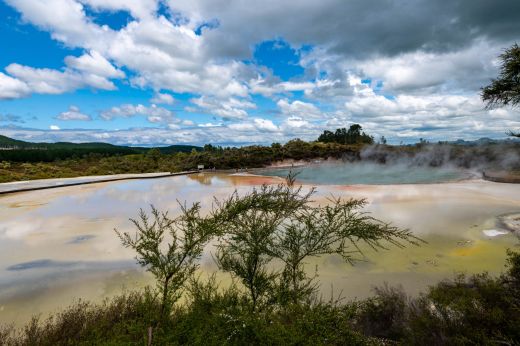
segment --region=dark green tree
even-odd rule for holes
[[[335,143],[347,145],[348,144],[373,144],[373,138],[362,131],[362,126],[358,124],[352,124],[348,130],[345,128],[339,128],[334,132],[326,130],[319,136],[318,141],[324,143]]]
[[[516,42],[513,46],[505,50],[499,57],[501,61],[499,78],[492,80],[490,85],[482,88],[481,95],[483,101],[487,103],[486,107],[491,108],[510,105],[513,106],[518,106],[520,103],[520,48]],[[520,138],[520,133],[516,133],[511,132],[509,134]]]
[[[515,106],[520,104],[520,47],[516,44],[503,52],[499,57],[501,61],[499,78],[492,80],[491,84],[483,88],[482,89],[481,98],[487,103],[487,107],[490,108],[505,105],[510,105]]]
[[[165,318],[169,313],[172,304],[180,298],[181,292],[185,283],[192,275],[199,266],[198,261],[206,244],[216,235],[217,231],[216,225],[211,216],[204,217],[200,215],[200,204],[196,203],[189,207],[180,204],[181,214],[175,218],[170,218],[167,212],[161,212],[152,206],[152,219],[141,209],[137,220],[131,219],[136,229],[135,233],[115,231],[126,248],[132,248],[137,254],[136,261],[155,277],[157,284],[156,294],[160,297],[160,317]]]
[[[273,261],[272,250],[275,232],[287,218],[298,210],[304,208],[313,190],[307,193],[302,193],[301,188],[294,188],[281,184],[276,186],[264,185],[243,196],[236,193],[227,199],[218,203],[218,211],[216,212],[223,221],[223,235],[215,257],[219,268],[230,273],[244,285],[248,293],[253,311],[257,308],[259,301],[264,300],[269,292],[275,290],[274,284],[278,274],[269,268],[269,264]]]
[[[319,136],[318,141],[324,143],[328,143],[335,142],[335,135],[333,132],[326,130]]]
[[[360,259],[361,251],[357,244],[364,243],[374,249],[385,249],[385,243],[403,247],[405,242],[418,245],[421,240],[413,236],[409,230],[397,228],[378,220],[359,210],[367,203],[363,200],[353,199],[330,198],[327,205],[306,205],[290,215],[285,221],[275,232],[271,254],[285,264],[280,277],[280,291],[282,303],[292,302],[296,304],[316,291],[317,285],[312,277],[308,276],[305,270],[305,263],[309,258],[335,254],[340,256],[345,261],[351,264]]]
[[[153,168],[158,168],[160,159],[161,159],[162,155],[161,151],[157,148],[152,148],[154,149],[150,149],[146,154],[146,156],[153,164]]]
[[[294,177],[290,175],[287,180],[287,184],[272,186],[265,185],[243,196],[236,194],[219,204],[217,213],[222,217],[223,236],[219,245],[216,257],[217,263],[221,269],[230,273],[242,283],[247,290],[253,311],[259,304],[277,301],[283,304],[300,302],[316,291],[317,287],[305,270],[305,261],[312,257],[335,254],[341,256],[345,261],[352,263],[360,253],[358,243],[364,243],[375,249],[383,249],[387,243],[402,246],[401,242],[417,244],[420,240],[416,238],[407,230],[398,229],[380,221],[358,210],[366,203],[362,200],[330,199],[326,206],[316,206],[310,201],[315,189],[305,192],[300,187],[294,187]],[[273,269],[273,263],[282,263],[282,270]]]

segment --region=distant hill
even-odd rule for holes
[[[139,154],[145,153],[154,148],[142,147],[121,146],[100,142],[78,143],[65,142],[45,143],[27,142],[0,135],[0,161],[33,162],[37,162],[42,161],[46,162],[53,161],[57,159],[65,159],[77,156],[79,157],[91,154],[99,154],[105,156]],[[189,145],[173,145],[164,147],[156,147],[164,154],[170,154],[180,152],[190,152],[193,150],[201,151],[201,147]]]
[[[520,139],[518,138],[512,137],[504,139],[493,139],[485,137],[483,137],[476,140],[467,140],[459,139],[455,141],[447,142],[446,143],[458,145],[471,146],[483,145],[504,144],[518,144],[520,143]]]

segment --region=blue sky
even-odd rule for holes
[[[520,35],[520,26],[514,15],[517,5],[504,0],[490,6],[484,1],[459,0],[452,6],[443,6],[441,1],[411,3],[404,1],[362,3],[358,1],[288,1],[281,4],[268,0],[256,2],[254,11],[242,1],[94,0],[0,0],[0,133],[20,139],[38,141],[105,141],[118,144],[161,145],[178,143],[240,145],[258,143],[284,142],[292,138],[314,139],[324,130],[359,123],[377,139],[383,135],[394,143],[410,143],[422,138],[437,140],[473,139],[484,137],[503,138],[506,130],[520,127],[519,110],[509,108],[486,110],[479,98],[479,89],[497,74],[497,55]],[[403,16],[402,6],[415,16]]]

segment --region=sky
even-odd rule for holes
[[[498,75],[499,62],[498,55],[520,38],[520,0],[258,0],[253,2],[240,0],[0,0],[0,134],[28,141],[106,142],[129,145],[213,144],[237,146],[287,141],[293,138],[313,140],[322,132],[358,123],[377,140],[384,135],[391,144],[416,142],[421,138],[431,141],[506,137],[506,130],[520,129],[520,110],[508,107],[488,110],[479,98],[480,89]]]

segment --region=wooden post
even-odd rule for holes
[[[152,345],[152,327],[150,327],[152,326],[148,327],[148,341],[147,345],[150,346]]]

